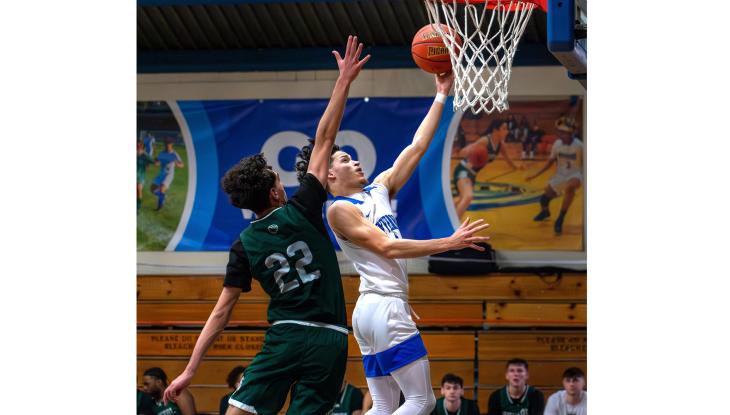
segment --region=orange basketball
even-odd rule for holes
[[[449,51],[438,32],[429,24],[421,28],[414,37],[412,43],[412,56],[416,64],[422,69],[427,72],[436,74],[447,73],[452,69]],[[442,24],[441,27],[445,33],[451,33],[448,27]],[[460,47],[461,43],[460,36],[456,35],[456,42]]]
[[[471,147],[469,150],[468,160],[471,165],[473,169],[479,169],[487,163],[488,159],[488,153],[486,147],[483,145],[471,145]]]

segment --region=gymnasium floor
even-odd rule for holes
[[[490,244],[497,250],[583,250],[584,198],[584,187],[578,189],[564,222],[562,235],[556,236],[553,227],[563,201],[562,195],[554,199],[550,203],[551,217],[544,222],[534,222],[533,217],[540,211],[538,199],[544,188],[555,173],[555,165],[528,184],[525,180],[526,175],[540,169],[545,160],[514,161],[518,166],[524,163],[526,170],[512,171],[506,161],[498,159],[484,167],[477,175],[477,184],[483,184],[489,188],[484,191],[475,190],[474,199],[470,207],[461,218],[462,222],[467,216],[473,220],[482,218],[492,226],[484,232],[491,237]],[[459,161],[452,159],[449,177],[453,177],[453,169]]]

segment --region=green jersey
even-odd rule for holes
[[[353,411],[362,410],[363,396],[362,392],[357,388],[349,384],[346,384],[345,388],[340,394],[333,410],[332,415],[350,415]]]
[[[327,196],[319,180],[311,174],[307,174],[295,195],[285,205],[254,221],[240,235],[241,244],[233,246],[224,285],[240,287],[245,291],[250,290],[251,277],[257,279],[266,293],[270,296],[267,317],[270,323],[285,320],[311,321],[346,327],[346,315],[341,277],[335,251],[324,226],[322,208]]]
[[[531,386],[527,385],[525,390],[522,396],[518,398],[512,398],[509,394],[506,386],[501,388],[490,395],[489,404],[489,414],[510,415],[542,415],[544,408],[544,395],[538,390]]]
[[[442,398],[437,399],[435,407],[431,414],[432,415],[477,415],[481,414],[475,401],[461,397],[461,404],[459,408],[456,412],[452,412],[448,411],[445,405],[445,398]]]
[[[179,408],[174,402],[170,401],[165,405],[162,401],[156,401],[153,407],[153,411],[155,415],[183,415]]]

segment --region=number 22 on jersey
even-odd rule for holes
[[[297,241],[288,246],[286,250],[286,254],[289,258],[289,261],[282,253],[273,253],[266,258],[265,262],[266,268],[273,269],[278,266],[274,273],[274,278],[281,292],[286,293],[299,287],[300,283],[305,284],[320,278],[320,271],[307,272],[304,267],[310,264],[313,258],[312,253],[307,244],[303,241]],[[302,257],[293,264],[299,277],[285,283],[282,278],[290,272],[290,260],[295,257],[297,252],[302,252]]]

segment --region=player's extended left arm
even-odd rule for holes
[[[344,59],[337,51],[333,51],[340,71],[327,107],[317,127],[314,144],[308,165],[307,172],[314,175],[322,184],[326,184],[329,162],[329,158],[343,115],[351,83],[355,80],[364,64],[369,60],[370,54],[360,61],[359,57],[362,52],[363,44],[359,43],[356,36],[349,36],[348,39]]]
[[[436,79],[437,95],[426,116],[415,133],[413,141],[402,151],[391,168],[385,171],[378,176],[374,181],[384,184],[388,189],[392,198],[408,180],[428,148],[434,136],[439,124],[442,114],[446,97],[448,95],[453,83],[453,71],[443,75],[435,75]]]
[[[197,340],[189,361],[182,374],[172,381],[163,393],[163,400],[166,404],[169,400],[176,400],[179,393],[189,385],[207,351],[227,325],[230,319],[232,311],[241,293],[241,288],[233,287],[224,287],[214,308],[204,326]]]

